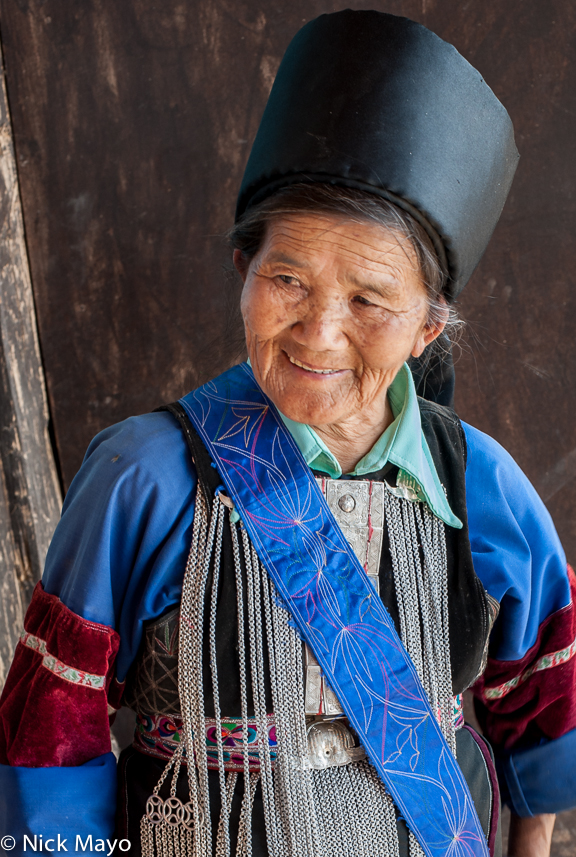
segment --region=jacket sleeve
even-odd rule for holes
[[[478,718],[495,751],[504,800],[522,817],[576,807],[576,583],[546,508],[519,467],[495,441],[472,427],[464,425],[468,447],[468,462],[466,480],[470,537],[475,570],[487,591],[501,606],[492,632],[486,670],[473,687]]]
[[[7,818],[5,829],[20,843],[24,835],[46,835],[74,827],[74,834],[108,839],[114,830],[115,790],[115,760],[110,751],[109,718],[119,706],[124,679],[139,647],[144,622],[161,614],[179,599],[190,540],[195,496],[195,475],[186,443],[174,418],[165,412],[132,418],[99,434],[90,446],[82,466],[67,495],[62,515],[49,551],[42,582],[36,588],[0,701],[0,819]]]

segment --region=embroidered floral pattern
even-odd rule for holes
[[[55,675],[62,679],[71,683],[99,690],[105,689],[105,681],[106,677],[92,674],[70,667],[48,652],[46,642],[40,638],[22,630],[20,638],[20,642],[25,646],[37,652],[43,656],[42,665]]]
[[[133,746],[141,752],[161,758],[168,759],[172,756],[182,741],[182,719],[163,715],[154,715],[138,714]],[[244,771],[244,732],[241,718],[224,718],[220,724],[224,755],[224,768],[228,771]],[[207,718],[205,730],[208,764],[209,769],[218,770],[217,725],[215,719]],[[258,771],[260,766],[258,747],[258,725],[251,719],[248,723],[247,744],[248,762],[251,771]],[[268,715],[267,730],[272,762],[276,759],[276,730],[273,715]]]
[[[488,700],[500,699],[508,694],[518,686],[526,681],[537,672],[551,668],[567,662],[573,658],[576,654],[576,639],[571,645],[561,650],[542,656],[536,663],[519,675],[500,685],[495,687],[484,689],[483,696]]]

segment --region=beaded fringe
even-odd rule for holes
[[[183,743],[162,774],[141,821],[142,857],[232,857],[229,818],[239,773],[225,772],[216,655],[216,609],[223,528],[227,520],[231,531],[237,592],[238,640],[244,641],[247,628],[250,646],[238,645],[244,751],[243,794],[234,857],[252,857],[252,807],[257,784],[261,785],[268,855],[279,857],[399,857],[399,847],[395,805],[373,767],[367,760],[315,771],[306,766],[307,752],[302,644],[286,610],[278,604],[273,585],[242,525],[230,524],[226,498],[215,499],[211,516],[202,493],[198,490],[191,548],[183,584],[179,638],[179,692],[183,725]],[[451,750],[455,753],[448,623],[446,546],[443,525],[424,504],[398,497],[394,488],[386,491],[386,517],[400,618],[401,636],[422,681]],[[202,656],[206,618],[208,622],[210,663],[215,713],[220,792],[220,819],[213,843],[206,750]],[[264,675],[270,678],[277,736],[277,755],[273,772],[268,738]],[[250,772],[248,758],[248,707],[251,698],[258,727],[259,773]],[[184,804],[175,794],[184,750],[186,748],[189,801]],[[414,836],[409,833],[409,857],[422,857],[423,852]],[[159,792],[172,771],[170,797],[162,799]],[[204,604],[210,603],[209,616],[204,616]],[[211,571],[211,592],[206,592]],[[193,735],[202,736],[196,744]]]

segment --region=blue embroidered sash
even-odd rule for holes
[[[310,645],[368,755],[406,821],[429,857],[488,857],[486,842],[465,780],[444,739],[413,664],[395,630],[394,624],[332,515],[310,471],[275,408],[256,383],[251,368],[242,363],[180,400],[215,464],[262,561],[306,642]]]

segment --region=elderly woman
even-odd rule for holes
[[[502,209],[517,161],[509,116],[480,77],[452,47],[412,21],[374,12],[345,12],[320,17],[296,35],[281,66],[244,176],[232,238],[249,359],[172,405],[110,428],[94,439],[69,494],[2,698],[0,743],[4,794],[10,794],[12,828],[20,836],[69,839],[69,850],[128,850],[146,855],[483,855],[499,853],[499,790],[489,743],[462,721],[460,694],[473,685],[483,730],[494,746],[503,796],[514,812],[509,854],[548,855],[554,812],[576,804],[573,580],[548,514],[522,473],[500,446],[439,404],[418,397],[409,364],[424,359],[454,318],[453,302],[478,262]],[[134,744],[120,756],[117,810],[108,718],[122,703],[138,712]]]

